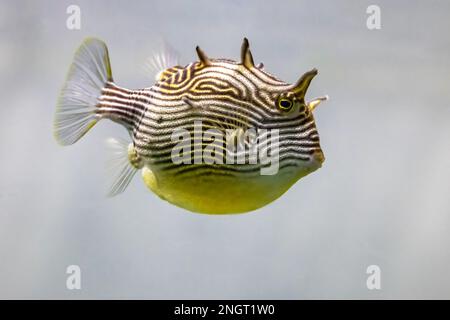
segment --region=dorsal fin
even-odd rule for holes
[[[146,69],[154,75],[156,81],[160,81],[166,79],[183,68],[179,64],[179,54],[174,48],[164,41],[161,50],[152,54],[146,61]]]

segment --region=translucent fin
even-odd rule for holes
[[[162,75],[166,70],[172,74],[182,67],[179,64],[179,54],[174,48],[164,41],[160,52],[155,52],[146,60],[145,65],[146,72],[152,75],[156,81],[159,81],[167,78],[167,75]],[[169,70],[174,69],[171,71]]]
[[[107,81],[112,81],[112,76],[107,47],[103,41],[92,38],[87,38],[82,44],[76,52],[65,82],[58,99],[54,121],[54,135],[57,141],[62,145],[69,145],[74,143],[80,139],[99,119],[96,110],[97,98],[101,95],[101,91]]]
[[[107,143],[112,152],[111,151],[111,156],[108,162],[108,175],[111,180],[108,196],[114,196],[119,194],[123,192],[127,187],[138,169],[131,164],[129,160],[129,151],[130,145],[126,140],[120,139],[111,138],[107,140]]]

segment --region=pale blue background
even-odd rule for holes
[[[0,7],[0,298],[177,298],[181,299],[338,298],[450,298],[450,38],[449,1],[50,1],[1,1]],[[107,156],[104,141],[111,136],[126,136],[123,128],[106,121],[100,123],[74,147],[58,147],[52,136],[52,121],[56,98],[75,50],[85,36],[96,36],[108,43],[114,77],[119,85],[134,88],[149,86],[152,82],[143,70],[144,60],[165,39],[180,52],[184,64],[195,58],[195,47],[198,43],[212,57],[238,58],[242,37],[248,36],[256,62],[263,61],[268,71],[291,83],[313,66],[321,71],[311,86],[309,97],[329,93],[331,100],[317,109],[316,118],[326,160],[322,169],[300,181],[276,202],[254,213],[235,216],[212,216],[193,214],[166,203],[147,191],[137,175],[124,195],[111,199],[105,197],[104,170]],[[82,291],[68,291],[65,286],[65,269],[70,263],[82,267]],[[382,9],[382,30],[372,32],[366,28],[366,7],[374,2]],[[382,291],[369,291],[366,287],[366,266],[378,264],[382,271]],[[80,32],[66,29],[66,6],[77,3],[81,7],[82,25]]]

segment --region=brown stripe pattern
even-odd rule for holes
[[[310,161],[313,153],[320,151],[319,138],[312,113],[304,105],[304,100],[300,99],[298,111],[286,114],[278,109],[277,100],[280,96],[293,91],[293,86],[278,79],[258,67],[225,59],[209,59],[205,61],[194,62],[184,67],[175,66],[161,73],[159,82],[148,88],[136,90],[129,90],[118,86],[112,82],[108,82],[98,100],[98,117],[111,119],[127,127],[132,134],[133,142],[137,154],[149,165],[178,176],[187,177],[203,175],[217,175],[233,177],[240,176],[254,176],[260,174],[261,163],[251,164],[208,164],[207,163],[187,165],[174,164],[171,159],[171,152],[177,143],[170,139],[175,129],[187,129],[193,137],[194,121],[202,121],[203,130],[212,129],[222,130],[231,129],[279,130],[279,139],[277,146],[279,150],[279,171],[294,170],[306,162]],[[192,164],[196,155],[192,146]],[[202,148],[212,142],[203,141]],[[244,150],[244,156],[248,159],[248,151]],[[236,156],[239,152],[227,150]],[[219,142],[226,146],[224,140]]]

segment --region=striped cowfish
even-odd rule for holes
[[[131,140],[108,139],[115,149],[116,165],[110,196],[123,192],[137,171],[141,170],[143,179],[147,187],[162,199],[193,212],[214,214],[243,213],[263,207],[281,196],[299,179],[321,167],[324,160],[312,111],[327,96],[305,101],[305,95],[312,79],[317,73],[316,69],[304,73],[296,83],[289,84],[266,72],[262,63],[255,65],[247,38],[242,43],[240,61],[210,58],[197,46],[198,60],[183,67],[167,53],[154,57],[163,68],[158,74],[154,85],[143,89],[131,90],[117,85],[113,80],[107,46],[100,40],[88,37],[76,52],[57,103],[54,124],[54,135],[61,145],[70,145],[77,141],[101,119],[109,119],[125,127]]]

